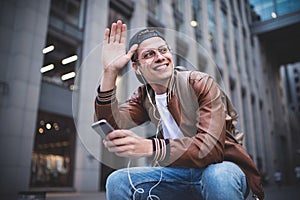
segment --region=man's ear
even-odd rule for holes
[[[146,84],[144,78],[142,77],[142,73],[140,72],[138,63],[136,62],[132,62],[132,66],[135,71],[135,74],[139,82],[143,84]]]
[[[141,75],[141,73],[138,66],[137,62],[132,62],[132,66],[136,73],[136,74]]]

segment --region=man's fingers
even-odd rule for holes
[[[115,152],[113,153],[119,152],[117,153],[128,151],[129,148],[128,145],[123,145],[125,146],[113,146],[108,148],[108,150],[111,152]]]
[[[110,148],[114,147],[119,146],[125,145],[127,140],[123,138],[118,139],[110,140],[106,141],[106,146]]]
[[[115,130],[107,135],[107,140],[113,140],[118,138],[122,138],[126,136],[127,135],[124,131],[120,130]]]
[[[113,41],[119,43],[121,39],[122,31],[121,33],[122,29],[122,22],[123,21],[119,20],[117,22],[116,32],[115,41]]]
[[[136,45],[135,43],[129,50],[127,54],[127,55],[130,59],[136,51],[138,47],[137,43]]]
[[[126,24],[122,24],[121,31],[121,36],[120,43],[126,44],[127,31],[127,27]]]
[[[112,23],[110,35],[109,41],[110,40],[109,42],[111,43],[115,41],[116,32],[117,24],[116,23]]]
[[[111,43],[115,42],[120,43],[124,43],[125,45],[126,39],[126,33],[127,29],[126,24],[123,24],[121,20],[118,20],[116,24],[115,22],[111,24],[110,34],[108,29],[105,30],[105,34],[104,41],[107,42]],[[109,42],[108,40],[109,38]]]
[[[109,41],[108,42],[110,30],[111,29],[107,28],[105,29],[104,38],[104,43],[108,43]]]

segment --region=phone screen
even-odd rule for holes
[[[103,120],[100,120],[92,124],[92,128],[103,138],[105,139],[106,135],[114,130],[114,129],[105,119],[101,119]]]

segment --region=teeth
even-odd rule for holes
[[[163,69],[167,67],[166,65],[161,65],[163,66],[159,66],[155,68],[153,69],[157,71],[158,71]]]

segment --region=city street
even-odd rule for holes
[[[277,187],[273,185],[265,187],[265,196],[266,196],[265,200],[295,200],[299,199],[300,193],[300,186],[298,185],[287,186],[283,186],[280,188]],[[97,193],[48,193],[46,196],[46,200],[106,200],[104,192],[101,192]],[[252,198],[248,196],[247,200],[252,200]]]
[[[287,186],[283,186],[280,188],[279,188],[275,185],[271,185],[273,186],[268,186],[264,188],[265,192],[265,200],[298,200],[300,195],[300,186],[298,185]],[[247,200],[251,200],[252,199],[248,197]]]
[[[294,185],[292,186],[283,186],[283,187],[279,189],[276,187],[272,186],[265,189],[266,193],[266,200],[295,200],[299,199],[300,195],[300,185]]]

